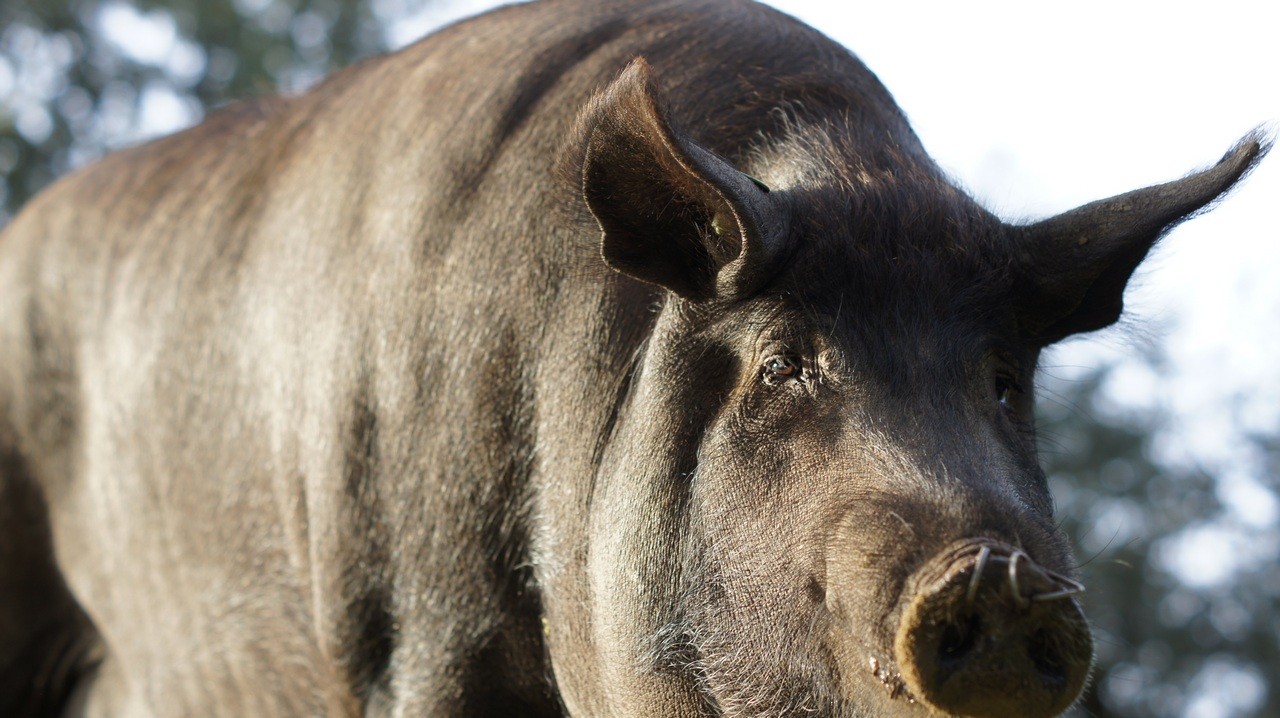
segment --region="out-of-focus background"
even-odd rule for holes
[[[1095,686],[1072,715],[1199,718],[1280,716],[1280,159],[1278,152],[1214,212],[1177,229],[1146,264],[1128,298],[1130,317],[1120,327],[1058,347],[1046,357],[1039,387],[1043,452],[1064,524],[1076,542],[1089,588],[1087,607],[1099,638]],[[774,5],[814,25],[857,52],[898,98],[930,151],[961,184],[1007,220],[1035,219],[1111,194],[1179,176],[1217,159],[1243,133],[1263,122],[1280,131],[1280,4],[1224,1],[1203,5],[1082,0],[1072,3],[837,3],[814,0],[775,0]],[[403,46],[446,23],[498,4],[469,0],[0,0],[0,226],[52,179],[110,151],[197,123],[207,111],[231,100],[270,92],[300,92],[353,59]]]

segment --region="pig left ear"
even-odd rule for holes
[[[670,122],[663,102],[652,81],[649,65],[638,57],[590,104],[579,125],[583,196],[602,230],[601,249],[604,261],[616,271],[666,288],[690,300],[743,298],[758,289],[771,275],[787,237],[787,213],[768,189],[689,137]]]
[[[1134,270],[1161,236],[1211,203],[1247,174],[1270,147],[1269,139],[1259,131],[1244,137],[1217,165],[1179,180],[1142,189],[1086,205],[1032,225],[1012,228],[1015,273],[1022,330],[1029,340],[1043,346],[1073,334],[1104,328],[1118,320],[1123,310],[1123,291]]]

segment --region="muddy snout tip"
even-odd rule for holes
[[[1083,689],[1092,663],[1093,647],[1088,626],[1076,598],[1085,588],[1075,580],[1038,565],[1027,553],[1003,543],[985,539],[965,541],[941,553],[919,571],[915,594],[909,598],[895,637],[895,654],[908,690],[916,698],[937,711],[953,715],[987,717],[1051,718],[1068,709]]]

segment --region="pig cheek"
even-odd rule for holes
[[[832,616],[831,650],[840,664],[847,667],[866,666],[869,662],[886,663],[892,658],[894,610],[909,572],[903,566],[913,565],[909,555],[916,541],[908,525],[895,518],[890,509],[867,511],[864,505],[834,521],[827,558],[827,604]],[[866,504],[881,505],[880,501],[869,499]]]
[[[693,502],[693,525],[701,536],[704,566],[712,567],[718,587],[716,601],[723,610],[714,613],[722,619],[730,617],[738,636],[754,635],[750,640],[770,655],[783,655],[807,648],[794,642],[820,639],[828,632],[823,622],[826,616],[826,539],[832,503],[830,483],[795,456],[806,451],[805,442],[756,443],[758,450],[729,459],[701,466]]]

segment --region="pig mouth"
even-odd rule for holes
[[[910,691],[901,673],[881,663],[880,659],[873,655],[869,657],[868,664],[873,677],[885,687],[891,700],[901,699],[910,704],[915,704],[916,700]]]

